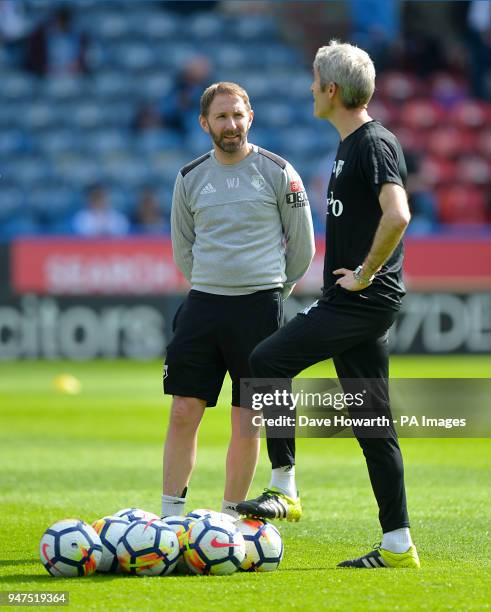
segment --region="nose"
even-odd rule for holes
[[[232,117],[228,117],[226,123],[226,129],[229,130],[235,130],[237,126],[236,120]]]

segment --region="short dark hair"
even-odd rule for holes
[[[210,107],[215,96],[220,94],[235,95],[242,98],[248,110],[251,110],[251,106],[247,92],[238,84],[231,82],[219,82],[211,85],[203,92],[200,102],[200,112],[202,116],[207,117]]]

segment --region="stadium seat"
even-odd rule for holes
[[[474,154],[464,156],[459,159],[456,170],[459,180],[467,183],[471,183],[475,185],[485,186],[491,183],[491,167],[489,160],[480,158],[482,157]]]
[[[116,183],[108,184],[108,193],[109,201],[111,206],[127,215],[131,214],[135,207],[137,196],[134,189],[126,185],[124,186],[119,185]]]
[[[172,130],[158,129],[144,131],[135,138],[135,147],[136,151],[144,155],[146,155],[168,149],[175,149],[182,145],[182,136],[178,133]]]
[[[440,221],[450,224],[482,224],[486,223],[486,192],[481,189],[467,185],[461,184],[455,184],[438,190],[437,195],[439,217]]]
[[[491,128],[483,130],[478,136],[477,141],[477,149],[479,153],[488,159],[488,163],[491,163]]]
[[[174,184],[177,174],[181,168],[198,156],[189,151],[185,152],[181,149],[168,149],[154,154],[148,160],[148,165],[150,166],[152,173],[158,176],[158,184]],[[198,155],[202,154],[210,149],[208,140],[208,148],[202,148]]]
[[[109,109],[94,100],[95,101],[78,102],[73,104],[71,107],[72,118],[74,125],[83,130],[93,129],[103,127],[105,124],[106,117]]]
[[[47,77],[44,82],[42,88],[44,96],[51,99],[55,104],[58,101],[80,98],[84,93],[84,79],[79,77],[63,76]]]
[[[172,75],[167,72],[159,70],[139,76],[139,88],[137,91],[138,97],[148,100],[159,100],[172,93],[174,82]]]
[[[464,130],[452,125],[439,125],[430,132],[427,137],[427,148],[430,153],[438,157],[449,158],[453,158],[459,155],[474,153],[476,146],[476,141],[475,134],[468,130]]]
[[[36,78],[22,72],[7,73],[3,73],[1,78],[2,84],[2,98],[9,100],[17,100],[34,99],[37,92],[38,82]]]
[[[99,161],[86,155],[76,155],[66,155],[53,161],[53,169],[54,177],[71,185],[75,188],[85,188],[86,186],[100,181],[102,176],[102,172]]]
[[[71,129],[63,128],[57,129],[49,130],[38,138],[37,141],[39,151],[48,156],[53,156],[69,152],[77,151],[81,149],[81,137]]]
[[[19,186],[28,187],[33,183],[39,183],[50,179],[52,172],[51,165],[44,157],[37,155],[22,155],[22,156],[10,159],[5,165],[2,174],[9,179],[16,181]]]
[[[151,169],[146,162],[139,156],[135,156],[128,153],[121,152],[106,155],[100,162],[104,181],[111,182],[121,181],[121,177],[124,177],[124,182],[131,187],[139,187],[151,183],[152,173]]]
[[[445,109],[434,102],[426,98],[419,98],[404,103],[400,115],[400,121],[404,124],[411,128],[426,130],[435,126],[443,121],[445,117]]]
[[[17,186],[6,186],[4,185],[0,191],[0,221],[2,224],[20,214],[25,206],[25,198],[22,190]]]
[[[377,83],[377,89],[381,94],[385,98],[396,103],[400,103],[416,97],[421,93],[422,86],[420,81],[415,77],[402,72],[392,71],[381,74]]]
[[[390,102],[386,101],[379,97],[371,100],[368,107],[368,111],[371,117],[379,121],[385,125],[385,126],[390,127],[395,120],[398,115],[398,111]]]
[[[183,22],[178,15],[160,10],[153,11],[143,10],[139,7],[131,16],[131,27],[133,32],[141,37],[146,39],[163,40],[179,39],[183,35],[183,30],[186,26],[186,21]]]
[[[425,152],[427,136],[427,133],[421,130],[411,128],[406,125],[396,124],[391,126],[391,130],[395,133],[404,151],[415,153],[421,153]]]
[[[29,206],[30,210],[41,223],[50,223],[54,221],[58,221],[62,218],[67,216],[73,211],[74,203],[73,190],[68,187],[51,187],[40,186],[33,189],[29,194]]]
[[[0,159],[19,154],[25,151],[26,138],[23,132],[19,129],[5,129],[0,131]]]
[[[207,12],[209,13],[198,13],[189,17],[186,21],[186,27],[188,34],[198,42],[206,41],[221,40],[227,38],[228,28],[225,24],[223,19],[218,14]]]
[[[116,66],[125,71],[133,72],[149,70],[156,67],[157,57],[153,48],[147,44],[142,42],[131,42],[126,40],[112,45],[111,52],[111,56],[112,60]]]
[[[99,129],[93,130],[85,135],[85,145],[87,152],[91,155],[97,156],[115,152],[123,152],[131,149],[131,140],[128,134],[124,131],[118,128],[103,127]]]
[[[431,77],[430,82],[430,87],[431,97],[440,104],[447,108],[468,97],[469,94],[467,85],[464,80],[453,75],[447,72],[440,72]]]
[[[43,99],[38,101],[34,101],[24,107],[23,114],[23,123],[26,129],[34,130],[45,129],[56,125],[59,120],[58,108],[46,100]]]
[[[91,20],[90,27],[91,35],[105,41],[109,42],[123,37],[130,32],[131,23],[126,16],[124,11],[119,12],[112,10],[106,11],[107,10],[98,13],[96,18]]]
[[[286,101],[278,100],[274,102],[263,102],[255,104],[255,109],[256,115],[255,120],[258,125],[272,129],[280,128],[280,129],[292,126],[294,124],[295,114],[295,110],[293,106]]]
[[[489,125],[491,121],[491,105],[475,100],[468,99],[457,104],[450,110],[449,120],[458,126],[466,129],[470,128],[479,129]]]
[[[271,91],[269,78],[269,74],[264,73],[264,71],[246,70],[236,75],[236,79],[239,84],[247,90],[253,107],[262,98],[269,98],[271,95]]]
[[[451,181],[455,181],[458,177],[456,171],[456,164],[452,161],[429,156],[425,156],[422,161],[420,170],[422,175],[429,185],[436,186],[445,184]]]
[[[187,62],[195,56],[199,50],[191,43],[180,40],[176,42],[170,41],[165,41],[159,44],[153,46],[156,64],[149,70],[166,69],[172,74],[184,67]]]
[[[278,32],[276,22],[271,18],[261,15],[252,15],[242,14],[239,19],[234,19],[230,20],[229,25],[230,29],[235,39],[236,36],[240,41],[253,41],[260,42],[267,40],[272,42],[277,38]]]
[[[19,236],[25,236],[30,235],[35,236],[41,234],[43,230],[36,221],[28,214],[24,212],[20,212],[20,213],[6,220],[0,227],[0,239],[7,241],[12,240]]]
[[[101,100],[117,98],[125,98],[133,88],[133,84],[129,78],[123,73],[118,70],[106,70],[104,71],[99,71],[91,77],[89,88],[92,94]]]
[[[248,64],[248,58],[240,48],[238,48],[236,44],[224,42],[209,42],[207,44],[206,51],[211,60],[214,67],[219,70],[223,69],[227,71],[245,69]],[[231,80],[230,71],[224,80]]]

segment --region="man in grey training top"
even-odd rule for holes
[[[240,406],[239,381],[252,375],[247,360],[255,346],[279,328],[282,321],[282,302],[308,268],[314,253],[314,239],[309,203],[301,179],[290,164],[278,156],[249,143],[247,137],[254,116],[246,91],[236,84],[223,82],[210,85],[201,96],[200,125],[213,141],[213,150],[180,169],[175,184],[171,218],[174,259],[192,287],[174,321],[175,336],[167,348],[164,382],[164,393],[173,395],[169,426],[165,445],[162,515],[183,514],[186,493],[196,456],[198,428],[206,407],[215,405],[227,370],[232,378],[232,430],[226,465],[226,481],[222,511],[235,515],[236,503],[245,499],[254,474],[259,452],[259,438],[240,436],[241,413],[249,408]],[[268,452],[274,469],[270,486],[293,500],[291,505],[301,511],[295,492],[284,487],[294,469],[294,439],[268,439]]]

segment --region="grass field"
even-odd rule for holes
[[[168,416],[169,399],[161,396],[160,363],[98,362],[84,364],[47,362],[0,364],[0,494],[2,513],[0,524],[0,591],[69,590],[70,608],[84,610],[208,610],[257,611],[273,609],[290,610],[482,610],[490,607],[490,441],[481,439],[402,439],[413,535],[423,563],[422,570],[365,571],[335,570],[336,562],[368,551],[380,538],[376,509],[361,453],[355,440],[299,440],[297,478],[303,495],[304,517],[299,524],[279,524],[285,543],[285,558],[278,571],[271,574],[235,574],[229,577],[188,577],[144,578],[104,575],[80,579],[55,579],[48,576],[38,559],[38,542],[45,528],[60,518],[79,517],[89,521],[131,505],[160,513],[161,449]],[[208,411],[201,430],[198,462],[190,488],[188,507],[219,507],[223,491],[225,450],[229,429],[228,399],[231,391],[226,384],[219,407]],[[491,372],[491,357],[392,358],[392,376],[487,377]],[[81,379],[82,393],[72,396],[59,393],[52,386],[53,377],[67,371]],[[255,495],[268,483],[269,469],[264,449],[252,491]],[[332,376],[332,370],[324,365],[308,370],[307,376]]]

